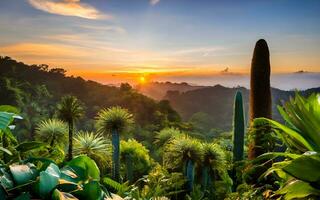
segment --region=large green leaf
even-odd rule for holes
[[[293,160],[290,164],[286,165],[283,169],[284,171],[298,179],[308,182],[316,182],[320,183],[320,154],[318,153],[319,154],[309,155],[304,155],[298,158]]]
[[[60,176],[60,171],[57,165],[51,163],[45,171],[40,172],[39,189],[39,195],[44,198],[49,197],[50,194],[53,189],[58,185]]]
[[[12,155],[12,152],[9,150],[5,148],[1,147],[0,146],[0,151],[2,151],[10,155]]]
[[[4,112],[0,112],[0,131],[3,131],[10,125],[14,118],[13,119],[14,114],[12,113]]]
[[[25,152],[27,151],[39,149],[46,146],[46,144],[41,142],[32,141],[30,142],[26,142],[20,143],[20,144],[16,146],[16,150],[20,152]]]
[[[11,174],[12,174],[14,182],[18,185],[20,185],[33,181],[38,176],[38,172],[34,165],[29,163],[28,164],[20,165],[15,165],[17,164],[11,165],[9,166]]]
[[[104,191],[102,190],[100,185],[98,181],[90,181],[83,186],[83,190],[74,192],[76,193],[73,194],[80,199],[93,200],[103,200],[105,195]]]
[[[264,161],[274,159],[278,157],[281,157],[293,159],[299,158],[302,155],[289,153],[281,152],[267,152],[269,153],[265,153],[259,156],[255,159],[251,161],[254,164],[258,164],[262,161]]]
[[[0,112],[6,112],[11,113],[18,114],[20,113],[19,109],[16,108],[16,107],[9,105],[0,105]]]
[[[281,130],[285,135],[286,133],[289,137],[293,138],[304,146],[307,150],[312,151],[319,151],[320,153],[320,146],[317,146],[313,143],[309,141],[301,135],[301,134],[290,128],[275,121],[265,118],[258,118],[254,120],[261,120],[269,122],[270,124],[276,128]]]
[[[289,182],[284,186],[284,187],[276,192],[276,194],[279,194],[284,195],[284,199],[286,200],[290,200],[299,198],[303,198],[311,196],[311,195],[318,196],[320,195],[320,190],[318,190],[312,187],[307,183],[299,180],[293,180]]]
[[[78,199],[71,194],[59,191],[60,190],[56,189],[53,191],[52,198],[50,199],[55,200],[76,200]]]
[[[1,168],[0,171],[1,172],[0,181],[1,185],[6,189],[9,189],[14,187],[14,184],[12,178],[8,172],[7,172],[5,168]]]
[[[100,180],[100,171],[94,160],[93,160],[87,156],[83,155],[82,155],[73,159],[65,165],[68,167],[70,167],[75,170],[76,174],[80,176],[80,174],[82,174],[84,179],[91,179]]]
[[[70,181],[68,181],[64,179],[59,179],[59,184],[57,185],[57,189],[59,189],[61,191],[68,192],[68,193],[77,191],[78,190],[82,190],[81,186],[79,186],[81,185]]]
[[[84,170],[83,171],[80,167],[76,172],[74,169],[69,166],[66,166],[61,169],[61,179],[75,183],[77,183],[81,181],[83,178],[84,180],[85,175]]]
[[[31,195],[27,192],[23,192],[23,193],[14,199],[15,200],[31,200]]]

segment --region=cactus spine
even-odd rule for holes
[[[266,40],[261,39],[256,43],[253,55],[251,68],[250,93],[250,119],[251,123],[255,118],[261,117],[270,118],[272,117],[272,112],[271,108],[272,104],[271,100],[270,79],[270,68],[269,51],[268,46]],[[253,159],[263,153],[263,149],[259,148],[262,136],[256,131],[252,142],[249,147],[249,159]]]

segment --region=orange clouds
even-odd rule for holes
[[[44,0],[28,0],[31,5],[35,8],[52,14],[55,14],[67,16],[74,16],[89,19],[109,19],[113,16],[100,13],[98,10],[91,6],[87,4],[81,3],[80,0],[64,0],[60,1]]]

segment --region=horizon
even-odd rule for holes
[[[106,1],[68,0],[27,0],[23,1],[3,1],[0,10],[0,24],[3,29],[0,33],[0,54],[9,56],[29,64],[47,64],[53,67],[60,67],[67,70],[68,75],[79,76],[105,84],[116,84],[120,82],[138,83],[142,78],[148,81],[162,81],[185,82],[193,84],[210,84],[211,78],[227,82],[225,85],[247,85],[242,77],[249,73],[254,45],[258,39],[263,38],[267,40],[270,51],[271,70],[274,77],[285,77],[294,72],[301,71],[312,72],[310,76],[297,76],[296,82],[302,81],[302,88],[319,85],[320,61],[320,27],[314,24],[320,24],[320,15],[318,11],[320,7],[320,2],[312,1],[241,1],[235,3],[230,1],[221,2],[204,0],[197,3],[190,0],[183,1],[152,0],[118,1],[110,0]],[[282,80],[275,79],[275,86],[287,88],[291,85]],[[228,83],[230,75],[234,79],[234,83]],[[295,84],[290,89],[296,88],[301,84]],[[194,8],[191,16],[190,8]]]

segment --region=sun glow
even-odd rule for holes
[[[144,76],[140,76],[139,80],[140,84],[145,84],[146,82],[146,78]]]

